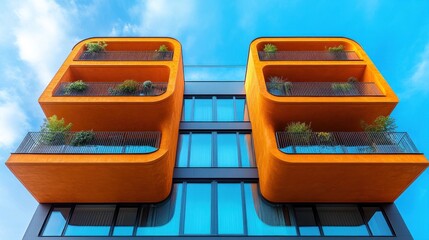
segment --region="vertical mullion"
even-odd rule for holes
[[[109,233],[108,237],[109,236],[112,236],[113,234],[113,232],[116,222],[120,206],[119,208],[119,205],[116,205],[113,218],[112,220],[111,227]]]
[[[297,219],[296,215],[297,217],[296,213],[296,209],[295,207],[297,206],[291,206],[293,210],[292,213],[293,211],[293,217],[295,221],[295,227],[297,232],[297,236],[300,236],[301,235],[299,227],[297,223]]]
[[[179,229],[179,236],[182,235],[184,235],[184,226],[185,218],[186,206],[187,182],[183,182],[182,185],[182,195],[181,210],[180,214]]]
[[[361,206],[357,206],[362,219],[364,223],[369,234],[369,236],[373,236],[371,229],[369,227],[367,220],[365,218],[364,211],[363,213],[363,208]]]
[[[47,224],[48,223],[50,218],[55,207],[54,205],[51,205],[48,213],[46,219],[45,219],[41,229],[39,233],[40,236],[42,236]],[[66,218],[66,222],[63,229],[63,231],[66,226],[67,220]],[[69,214],[70,216],[70,212],[69,210]],[[62,236],[61,234],[63,233],[61,233],[60,236]],[[71,211],[71,206],[70,209]]]
[[[214,95],[212,98],[212,121],[218,121],[217,118],[217,99]]]
[[[70,212],[68,218],[67,218],[65,226],[61,235],[61,236],[65,236],[64,235],[66,231],[70,221],[73,213],[74,213],[75,207],[77,205],[73,205],[70,210]]]
[[[190,167],[191,150],[192,138],[192,132],[189,132],[188,147],[187,152],[188,150],[187,156],[187,160],[186,160],[187,162],[186,167]]]
[[[140,205],[137,207],[137,211],[136,220],[134,226],[133,232],[132,236],[136,236],[137,235],[137,231],[139,226],[141,215],[141,211],[142,213],[143,209],[142,205]]]
[[[317,208],[316,206],[312,206],[313,213],[317,224],[318,225],[321,236],[325,236],[323,230],[319,216],[318,211],[317,213]]]
[[[237,110],[236,102],[236,98],[234,95],[232,99],[233,105],[233,121],[238,121]]]
[[[211,208],[211,235],[218,235],[218,191],[217,187],[218,183],[216,181],[212,181],[211,186],[211,192],[212,196],[211,197],[212,201]]]
[[[195,113],[194,110],[195,112],[195,96],[194,96],[190,99],[192,99],[191,102],[191,114],[190,121],[194,121],[194,117]]]
[[[247,216],[246,208],[245,203],[246,205],[245,201],[244,182],[242,182],[240,183],[241,189],[241,196],[242,206],[242,210],[243,216],[242,214],[243,220],[243,226],[244,230],[243,232],[246,237],[248,234]]]
[[[240,133],[238,132],[236,132],[235,137],[236,135],[237,152],[238,150],[237,154],[238,158],[238,167],[243,167],[242,162],[241,150],[240,139]]]
[[[218,146],[217,145],[217,132],[212,132],[211,135],[212,142],[211,151],[212,151],[211,154],[212,159],[211,160],[211,167],[218,167],[218,161],[217,156],[218,158],[217,150]]]

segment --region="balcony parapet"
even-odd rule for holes
[[[152,51],[103,51],[101,52],[82,52],[77,60],[84,61],[171,61],[173,58],[173,51],[162,52]]]
[[[54,92],[53,97],[62,96],[158,96],[163,94],[166,92],[168,83],[164,82],[159,82],[153,83],[152,88],[148,89],[144,89],[143,83],[138,82],[138,87],[135,92],[129,93],[125,93],[116,90],[121,83],[119,82],[86,82],[87,87],[84,91],[78,92],[67,92],[67,86],[71,83],[67,82],[61,82],[58,86]]]
[[[261,61],[361,61],[358,55],[353,51],[332,52],[326,51],[278,51],[273,53],[269,53],[262,51],[258,51],[259,59]]]
[[[416,147],[407,133],[403,132],[322,132],[300,133],[276,132],[277,145],[280,151],[289,154],[398,154],[402,153],[407,154],[419,153]]]
[[[267,89],[272,95],[284,97],[326,97],[337,96],[341,97],[354,96],[385,96],[380,90],[375,83],[369,82],[357,82],[353,83],[343,82],[295,82],[275,83],[267,82],[266,85]]]
[[[15,153],[20,154],[32,154],[36,153],[45,154],[146,154],[154,152],[159,149],[161,138],[161,132],[94,132],[89,132],[29,132],[24,139],[18,148]]]

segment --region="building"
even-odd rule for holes
[[[172,38],[90,38],[77,44],[38,100],[47,118],[54,115],[73,123],[73,132],[48,132],[29,133],[5,164],[40,203],[23,239],[80,239],[91,236],[100,239],[192,238],[300,239],[304,235],[316,240],[335,236],[339,239],[413,239],[393,202],[428,166],[427,160],[416,148],[406,133],[384,132],[362,132],[361,121],[371,122],[379,116],[389,116],[399,100],[359,44],[347,38],[258,38],[250,46],[245,82],[185,82],[181,44]],[[290,133],[283,129],[293,122],[311,123],[312,133]],[[89,51],[87,43],[107,42],[105,50]],[[81,89],[70,87],[77,80],[83,80],[85,87]],[[89,136],[78,131],[94,130]],[[263,51],[268,44],[272,51]]]

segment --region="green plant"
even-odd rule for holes
[[[168,47],[167,46],[163,44],[164,45],[161,45],[157,51],[158,52],[167,52],[168,51]]]
[[[138,82],[137,82],[133,80],[125,80],[125,81],[118,85],[114,88],[109,88],[108,90],[110,95],[124,95],[135,94],[137,91],[139,86]]]
[[[286,95],[291,95],[292,83],[293,82],[288,82],[288,81],[283,83]]]
[[[47,119],[45,119],[43,124],[41,127],[41,139],[42,143],[52,145],[57,145],[64,144],[65,142],[65,138],[66,134],[71,130],[72,124],[70,123],[66,125],[65,122],[64,118],[59,119],[55,114]]]
[[[395,121],[395,119],[390,117],[391,116],[379,116],[370,124],[365,123],[367,122],[361,121],[361,125],[364,131],[369,132],[391,132],[395,131],[397,127]]]
[[[320,132],[316,133],[316,135],[317,137],[321,143],[328,143],[332,140],[332,136],[331,133],[327,132]]]
[[[64,93],[65,95],[69,95],[73,93],[77,93],[82,92],[86,90],[88,86],[83,80],[77,80],[77,81],[70,83],[64,88]]]
[[[288,124],[285,130],[289,133],[310,133],[312,132],[311,127],[311,123],[309,124],[304,123],[306,122],[292,122]]]
[[[269,77],[269,83],[267,85],[269,90],[282,90],[283,86],[283,85],[285,82],[285,80],[283,80],[283,77],[275,76],[271,76],[273,77]]]
[[[263,51],[266,53],[275,53],[277,51],[277,47],[273,44],[265,44],[264,47]]]
[[[352,76],[348,78],[347,81],[349,83],[357,83],[358,81],[358,79],[356,77]]]
[[[353,89],[353,85],[352,84],[347,82],[348,83],[332,83],[331,86],[332,90],[336,93],[348,93]]]
[[[311,123],[309,124],[304,123],[306,122],[292,122],[287,125],[285,131],[289,133],[293,133],[294,134],[289,137],[291,137],[291,141],[294,145],[298,145],[307,144],[310,142],[311,133],[312,133],[311,127]]]
[[[88,43],[85,45],[87,49],[86,52],[92,53],[96,53],[104,51],[107,46],[108,45],[104,42],[106,41],[99,41],[97,42],[92,42]]]
[[[89,144],[95,137],[95,135],[93,131],[92,130],[90,131],[84,131],[76,132],[70,142],[70,145],[75,146],[83,146]]]
[[[337,45],[339,46],[332,47],[328,47],[328,51],[331,52],[343,52],[344,50],[344,46],[342,45]]]
[[[153,82],[149,80],[148,80],[144,82],[143,83],[143,88],[146,89],[152,89],[154,86]]]

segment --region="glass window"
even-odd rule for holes
[[[247,107],[245,103],[245,99],[237,98],[239,99],[235,99],[236,115],[236,121],[249,121],[249,119],[247,113]]]
[[[184,99],[183,110],[183,121],[192,121],[193,119],[193,111],[192,107],[193,103],[193,99]]]
[[[217,105],[217,121],[234,121],[234,103],[233,99],[217,99],[216,103]]]
[[[195,99],[194,104],[194,121],[213,121],[212,106],[212,99]]]
[[[243,211],[241,191],[241,184],[218,184],[218,230],[219,234],[244,234],[243,215]]]
[[[245,190],[245,194],[246,212],[248,231],[248,235],[277,236],[283,235],[288,236],[296,236],[297,234],[296,228],[292,219],[288,211],[284,211],[281,207],[269,205],[262,200],[260,195],[256,184],[244,184]]]
[[[185,219],[184,222],[184,234],[211,234],[211,184],[187,184],[186,193]]]
[[[255,167],[255,163],[253,154],[253,150],[251,142],[251,134],[233,133],[200,133],[196,133],[180,134],[176,165],[178,167]],[[216,158],[211,157],[214,150],[216,153]]]
[[[241,157],[241,161],[242,167],[255,167],[255,163],[253,155],[253,150],[252,145],[251,134],[239,134],[238,137],[239,137],[239,141]]]
[[[198,133],[196,134],[192,134],[191,136],[190,159],[190,167],[211,167],[212,165],[212,134],[202,134]]]
[[[238,156],[237,136],[238,135],[234,133],[232,134],[221,133],[223,134],[217,134],[217,166],[220,167],[239,167]]]
[[[190,97],[184,99],[183,107],[182,120],[185,121],[249,121],[246,103],[244,98],[239,98],[232,96],[224,96],[220,98],[215,96],[210,98]]]
[[[140,215],[139,225],[137,229],[137,236],[175,236],[179,235],[179,227],[181,211],[182,193],[182,184],[175,184],[172,191],[171,196],[165,201],[161,203],[143,206],[141,210]]]
[[[42,235],[45,236],[61,236],[67,221],[70,212],[70,208],[54,208],[52,211],[46,224]]]
[[[108,236],[113,219],[115,209],[115,205],[76,205],[69,223],[65,232],[65,236]]]
[[[188,167],[189,144],[190,136],[189,134],[180,134],[179,138],[179,142],[177,163],[176,162],[177,167]]]
[[[136,207],[121,207],[118,212],[118,213],[113,233],[113,236],[132,236],[137,215],[138,208]]]
[[[295,213],[297,225],[301,236],[320,236],[320,233],[319,228],[316,222],[312,207],[296,207],[295,209]]]
[[[369,236],[368,232],[361,215],[357,206],[326,206],[317,206],[317,210],[324,234],[327,236]]]
[[[373,236],[391,236],[393,235],[387,222],[380,208],[378,207],[362,207],[364,214],[365,221],[367,222]]]

